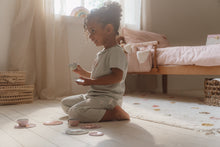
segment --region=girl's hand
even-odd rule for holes
[[[85,71],[80,67],[82,66],[78,65],[77,64],[77,68],[74,70],[72,71],[80,75]]]
[[[76,80],[76,83],[79,85],[85,86],[92,85],[92,81],[94,80],[88,78],[80,77],[80,78]]]
[[[91,74],[91,73],[85,70],[79,65],[76,66],[78,67],[74,70],[72,71],[83,77],[89,78]]]

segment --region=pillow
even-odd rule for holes
[[[124,50],[129,54],[133,52],[136,52],[137,50],[141,51],[145,50],[149,50],[153,49],[153,45],[158,44],[157,41],[147,41],[149,42],[134,43],[128,43],[124,45],[123,46]]]
[[[133,30],[126,28],[122,28],[122,35],[124,36],[126,43],[138,43],[152,41],[159,41],[158,49],[159,48],[163,48],[169,46],[168,40],[167,40],[166,36],[161,34],[145,31],[139,31]]]
[[[141,64],[145,62],[148,58],[150,58],[151,64],[152,67],[151,51],[149,50],[143,50],[141,51],[137,51],[136,53],[138,62]]]

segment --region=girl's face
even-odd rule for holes
[[[89,34],[89,38],[94,42],[96,46],[105,46],[106,42],[107,35],[106,32],[107,34],[105,27],[101,26],[103,25],[94,21],[89,21],[87,24],[87,29]]]

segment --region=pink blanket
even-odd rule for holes
[[[160,65],[187,65],[208,66],[220,66],[220,44],[214,44],[216,45],[198,46],[178,46],[174,47],[158,48],[157,51],[157,64]],[[131,45],[130,47],[125,48],[128,52],[128,72],[148,72],[152,69],[152,64],[153,50],[148,47],[141,47],[135,48]],[[145,52],[150,52],[151,54],[150,55]]]

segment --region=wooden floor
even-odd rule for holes
[[[57,146],[64,147],[85,147],[89,146],[102,147],[220,147],[220,136],[205,135],[200,132],[197,132],[168,126],[145,121],[132,118],[130,121],[120,121],[111,122],[99,123],[102,127],[95,130],[101,131],[106,135],[98,137],[90,136],[88,134],[82,135],[69,135],[65,134],[65,130],[68,128],[67,121],[65,115],[60,107],[59,101],[53,100],[38,100],[33,103],[29,104],[14,105],[6,106],[0,106],[0,147],[53,147]],[[35,123],[37,126],[33,128],[25,129],[15,129],[16,120],[20,118],[28,118],[30,121],[30,123]],[[48,120],[62,120],[64,124],[56,126],[46,126],[42,123]]]

